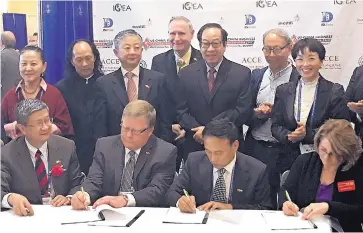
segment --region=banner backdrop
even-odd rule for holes
[[[141,65],[150,69],[153,56],[170,49],[168,38],[168,23],[172,16],[184,16],[190,19],[195,30],[194,38],[192,43],[194,47],[199,48],[196,36],[197,32],[202,25],[209,22],[216,22],[226,29],[229,35],[225,56],[229,59],[253,69],[257,67],[263,67],[267,65],[261,50],[263,46],[262,37],[265,31],[277,27],[285,29],[295,41],[305,37],[311,37],[320,40],[325,46],[327,51],[322,75],[331,81],[341,83],[346,87],[348,83],[354,68],[359,65],[363,65],[363,0],[338,0],[310,1],[292,0],[288,1],[276,0],[260,0],[256,1],[246,0],[193,1],[191,2],[175,0],[143,0],[121,1],[101,1],[93,0],[93,10],[94,40],[100,52],[106,74],[119,68],[120,64],[117,58],[113,53],[113,38],[119,31],[132,28],[138,32],[143,38],[144,50]]]

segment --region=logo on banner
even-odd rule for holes
[[[142,29],[146,28],[146,25],[135,25],[131,27],[134,29]]]
[[[359,24],[363,24],[363,17],[361,18],[357,18],[357,23]]]
[[[103,18],[104,22],[103,31],[113,31],[112,27],[113,25],[113,20],[110,18]]]
[[[358,65],[361,66],[363,65],[363,56],[361,56],[358,60]]]
[[[357,2],[354,0],[334,0],[334,4],[337,5],[350,4],[354,4]]]
[[[256,17],[255,16],[251,14],[247,14],[246,16],[245,14],[245,28],[255,28],[257,27],[252,25],[254,25],[256,21]]]
[[[324,61],[322,68],[324,69],[331,70],[341,70],[342,66],[340,62],[340,57],[335,55],[328,55],[330,56],[325,56]]]
[[[327,34],[325,35],[309,36],[310,35],[306,36],[305,35],[303,36],[298,36],[294,35],[292,36],[293,44],[295,40],[296,41],[306,38],[312,38],[316,39],[322,43],[324,45],[329,45],[331,42],[333,35],[331,34]]]
[[[266,7],[268,8],[273,7],[277,7],[277,5],[276,1],[264,0],[260,0],[256,1],[256,7],[260,8],[264,8]]]
[[[145,60],[141,59],[140,62],[140,64],[139,64],[141,67],[146,69],[147,68],[147,64]]]
[[[263,61],[265,60],[261,57],[243,57],[241,61],[241,64],[245,65],[251,69],[262,68],[266,66]]]
[[[331,26],[334,24],[330,23],[333,19],[333,14],[330,12],[322,12],[322,15],[321,26]]]
[[[278,22],[278,26],[287,27],[293,26],[295,24],[300,21],[300,17],[297,13],[293,18],[292,20],[282,21]]]
[[[152,48],[170,48],[170,42],[166,39],[152,39],[146,38],[143,43],[145,50]]]
[[[227,42],[227,47],[253,47],[253,46],[255,42],[255,37],[234,37],[236,38],[230,37]]]
[[[183,5],[183,10],[203,10],[203,8],[202,4],[193,2],[185,2]]]
[[[113,40],[94,40],[94,43],[97,48],[112,48],[113,46]]]
[[[119,12],[124,11],[131,11],[131,9],[130,5],[126,5],[117,3],[117,5],[116,3],[113,7],[113,11]]]

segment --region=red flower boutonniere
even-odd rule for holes
[[[62,164],[60,160],[59,159],[53,167],[52,166],[51,174],[52,176],[56,176],[57,177],[62,175],[66,169],[64,169]]]

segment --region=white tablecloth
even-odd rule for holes
[[[150,232],[181,232],[185,233],[196,232],[205,232],[209,233],[213,232],[224,233],[227,231],[236,232],[279,232],[270,230],[261,214],[264,211],[256,210],[226,210],[211,212],[207,224],[166,224],[161,222],[168,209],[166,208],[145,208],[133,207],[139,209],[145,209],[145,213],[130,227],[103,227],[87,226],[87,224],[61,225],[62,220],[65,216],[70,215],[72,210],[70,206],[60,207],[56,207],[37,205],[33,205],[35,215],[31,217],[16,217],[12,211],[0,212],[0,226],[1,232],[44,232],[48,233],[63,232],[63,233],[74,232],[80,233],[87,232],[137,232],[145,231]],[[316,233],[331,232],[328,220],[322,217],[313,221],[318,227],[318,229],[304,230],[298,230],[298,232],[306,233],[311,232]],[[280,231],[284,233],[289,231]]]

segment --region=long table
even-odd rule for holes
[[[1,232],[42,232],[51,233],[60,232],[64,233],[73,232],[81,233],[86,232],[96,232],[100,233],[107,232],[139,232],[143,231],[152,232],[181,232],[185,233],[196,232],[205,232],[209,233],[213,232],[224,233],[227,231],[236,232],[280,232],[270,230],[261,214],[265,211],[258,210],[223,210],[210,212],[209,218],[206,224],[170,224],[162,223],[162,220],[168,209],[166,208],[152,208],[130,207],[131,208],[144,209],[145,213],[130,227],[103,227],[87,226],[87,224],[61,225],[62,220],[64,216],[72,214],[72,210],[70,206],[58,207],[59,208],[43,205],[33,205],[35,215],[30,217],[21,217],[14,215],[13,210],[5,211],[0,213],[0,226]],[[322,233],[331,232],[328,218],[322,217],[312,221],[317,225],[318,229],[292,231],[294,232],[311,233]],[[290,232],[285,230],[283,232]]]

